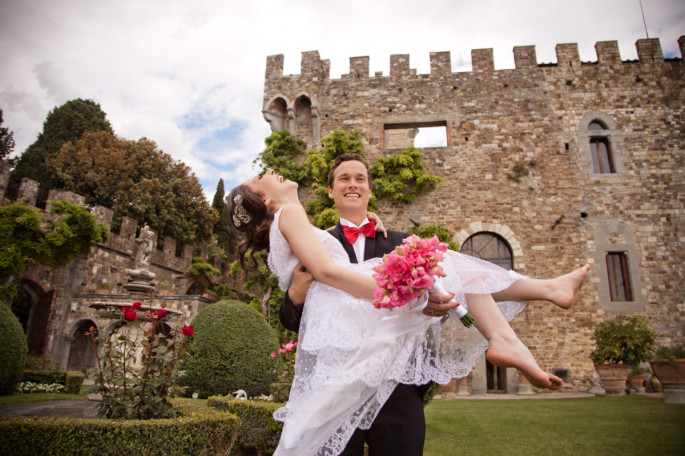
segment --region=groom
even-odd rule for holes
[[[341,217],[340,222],[329,231],[342,245],[353,263],[381,256],[394,250],[409,234],[388,230],[387,236],[375,230],[367,217],[367,208],[371,193],[371,177],[365,161],[358,154],[343,154],[336,159],[329,172],[328,179],[328,196],[333,199]],[[423,397],[428,386],[399,384],[379,412],[369,430],[356,429],[341,456],[363,456],[364,441],[369,445],[369,456],[422,456],[425,436],[425,422],[423,408]],[[307,292],[314,279],[300,264],[295,270],[292,283],[281,304],[279,318],[284,327],[292,331],[298,331]],[[423,313],[428,316],[441,317],[458,304],[448,302],[452,296],[430,294],[428,304]]]

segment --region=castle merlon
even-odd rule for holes
[[[328,73],[329,61],[320,59],[318,51],[302,52],[300,78],[310,79],[319,78]],[[659,38],[637,39],[636,45],[639,63],[652,64],[663,62],[664,57]],[[513,47],[515,69],[527,69],[544,66],[550,66],[550,63],[538,63],[534,44]],[[595,43],[596,63],[609,65],[623,63],[617,41],[601,41]],[[581,64],[577,43],[560,43],[555,46],[557,60],[556,67],[575,67]],[[472,72],[495,72],[493,48],[471,50]],[[451,67],[451,55],[449,51],[430,53],[430,76],[443,76],[453,73]],[[416,69],[410,68],[410,54],[390,54],[390,77],[412,76],[417,74]],[[351,78],[371,78],[368,56],[350,57],[349,73],[342,75],[342,79]],[[266,75],[267,80],[284,76],[283,71],[284,54],[267,56]],[[678,40],[681,58],[685,55],[685,36],[681,36]],[[382,72],[376,72],[374,77],[383,77]]]

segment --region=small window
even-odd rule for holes
[[[615,173],[615,169],[610,145],[608,139],[601,137],[603,138],[591,138],[590,141],[594,172],[604,174]]]
[[[609,288],[611,301],[617,301],[628,302],[633,300],[628,269],[628,264],[626,255],[622,252],[608,252],[606,258],[607,269],[609,284]]]

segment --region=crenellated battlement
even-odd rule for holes
[[[113,210],[99,205],[93,208],[93,214],[96,222],[105,225],[110,231],[109,240],[103,244],[96,245],[96,249],[108,252],[122,258],[123,262],[132,262],[137,248],[136,239],[139,228],[139,222],[126,216],[122,217],[118,232],[112,232]],[[172,283],[177,275],[187,272],[191,268],[194,246],[185,244],[177,250],[177,240],[170,236],[165,236],[161,241],[161,250],[159,247],[159,233],[153,229],[154,235],[154,248],[151,258],[151,264],[165,272],[159,274],[162,282]],[[92,288],[97,286],[97,282],[120,283],[125,281],[125,268],[117,268],[114,274],[110,269],[105,273],[100,265],[94,268],[94,272],[86,288]],[[16,202],[31,206],[35,206],[40,183],[24,177],[20,185]],[[85,197],[72,192],[52,189],[48,194],[47,203],[45,211],[49,212],[53,201],[67,201],[80,205],[85,205]],[[14,203],[3,197],[6,187],[10,172],[10,168],[6,163],[0,162],[0,200],[3,205]],[[215,267],[221,267],[221,261],[214,258],[213,263]],[[205,254],[201,252],[200,255],[206,258]],[[95,263],[99,262],[96,258]]]
[[[513,47],[515,69],[528,69],[538,67],[550,68],[550,66],[571,67],[581,65],[577,43],[562,43],[555,46],[557,60],[556,65],[537,61],[535,45]],[[320,60],[318,51],[302,52],[300,78],[322,82],[327,79],[330,66],[329,60]],[[664,58],[659,38],[638,39],[636,43],[639,63],[647,64],[662,63]],[[634,63],[630,61],[622,61],[617,41],[602,41],[595,44],[597,62],[589,62],[607,65],[622,63]],[[475,49],[471,51],[473,73],[488,72],[495,72],[493,48]],[[376,72],[374,77],[369,75],[370,61],[368,56],[350,57],[350,66],[349,73],[341,75],[341,79],[352,78],[385,77],[381,72]],[[453,73],[451,69],[451,53],[447,52],[430,52],[430,76],[435,77],[443,76]],[[417,70],[411,68],[409,54],[390,55],[390,77],[417,76]],[[283,71],[284,56],[280,54],[267,57],[266,74],[267,81],[284,76]],[[682,59],[685,52],[685,35],[678,39]]]

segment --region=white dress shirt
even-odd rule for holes
[[[357,262],[360,263],[364,261],[364,255],[365,243],[366,237],[360,233],[358,238],[354,244],[352,244],[353,249],[357,258]],[[366,216],[361,225],[358,226],[352,222],[348,220],[341,217],[340,222],[341,225],[346,226],[360,228],[370,222]]]

